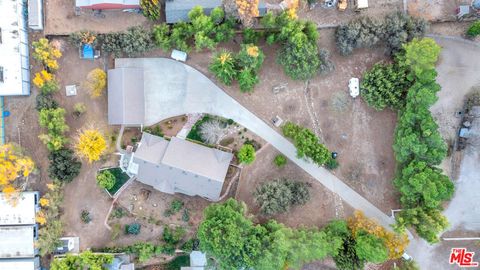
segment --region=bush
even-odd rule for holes
[[[326,168],[330,170],[333,170],[339,167],[339,164],[337,160],[333,158],[329,158],[325,164]]]
[[[65,144],[68,140],[64,137],[64,133],[69,130],[68,126],[65,122],[65,110],[62,108],[56,108],[54,109],[42,109],[39,113],[39,122],[40,126],[47,129],[47,134],[43,134],[39,135],[39,139],[45,144],[50,151],[56,151],[61,149]]]
[[[94,47],[97,45],[97,41],[98,41],[97,37],[97,33],[89,31],[80,31],[72,33],[71,33],[69,37],[69,42],[73,45],[78,48],[81,48],[83,44],[88,44]]]
[[[243,38],[242,43],[247,44],[257,44],[262,35],[262,32],[257,31],[251,28],[247,27],[248,28],[244,28],[242,34]]]
[[[275,156],[274,160],[274,164],[278,167],[283,167],[285,166],[287,162],[287,158],[283,155],[281,154],[279,154]]]
[[[122,217],[127,215],[128,214],[127,211],[120,207],[117,207],[112,210],[111,216],[115,218],[122,218]]]
[[[406,95],[408,90],[412,84],[407,78],[409,73],[405,65],[376,63],[373,68],[365,73],[360,86],[362,96],[368,105],[378,110],[382,110],[387,107],[396,110],[400,109],[404,107]]]
[[[50,178],[64,182],[71,182],[79,173],[82,165],[74,155],[74,152],[70,149],[64,148],[59,150],[51,152],[48,157],[50,161],[48,170]]]
[[[256,188],[254,193],[255,201],[260,207],[260,211],[265,215],[271,215],[283,212],[287,212],[292,206],[301,205],[305,204],[310,198],[307,184],[302,182],[297,182],[289,180],[274,180],[262,184]]]
[[[82,210],[81,214],[81,218],[82,222],[86,224],[90,223],[92,219],[91,218],[89,211],[85,210]]]
[[[244,69],[238,72],[238,79],[240,90],[243,92],[249,92],[253,91],[254,86],[259,83],[259,79],[254,71],[250,69]]]
[[[473,22],[469,27],[466,33],[468,37],[473,38],[474,38],[480,35],[480,20],[476,20],[478,21]]]
[[[54,100],[51,94],[47,94],[45,95],[41,93],[36,96],[36,110],[39,111],[40,111],[44,109],[50,110],[48,109],[54,109],[58,108],[58,104],[56,100]]]
[[[319,57],[320,61],[319,72],[324,75],[329,73],[335,70],[335,66],[333,62],[330,59],[330,53],[328,50],[324,49],[320,49],[319,52]]]
[[[244,144],[237,153],[237,157],[241,163],[250,164],[255,160],[255,151],[254,147],[250,144]]]
[[[45,70],[42,70],[42,71],[35,73],[35,76],[33,80],[32,80],[34,85],[41,90],[41,93],[45,95],[53,93],[58,91],[59,89],[59,85],[54,75]]]
[[[317,72],[319,70],[320,64],[319,52],[316,43],[310,42],[306,40],[298,44],[292,42],[288,42],[281,50],[279,54],[277,59],[279,64],[283,66],[285,74],[295,80],[306,80],[312,78]]]
[[[384,244],[383,239],[379,238],[372,234],[363,231],[357,234],[355,249],[357,255],[361,260],[365,260],[377,264],[385,262],[388,258],[388,251]]]
[[[104,170],[100,172],[99,172],[96,177],[97,183],[99,186],[105,189],[109,190],[113,188],[116,182],[116,179],[114,175],[108,170]]]
[[[74,117],[78,118],[79,117],[84,113],[86,112],[87,108],[85,104],[80,102],[81,103],[77,103],[74,105],[74,109],[73,113]]]
[[[338,255],[333,256],[337,269],[342,270],[360,270],[364,269],[365,261],[359,258],[357,254],[355,249],[356,245],[355,239],[350,235],[344,239],[343,245],[338,254]]]
[[[183,208],[184,204],[184,202],[178,199],[175,199],[171,202],[170,207],[170,208],[165,211],[164,216],[168,217],[169,216],[173,215],[177,213]]]
[[[172,255],[175,253],[175,250],[179,242],[182,240],[186,233],[185,229],[182,227],[178,227],[173,230],[170,227],[166,226],[164,228],[163,235],[163,239],[166,244],[165,245],[163,251],[165,254]]]
[[[107,144],[105,139],[102,133],[98,129],[90,129],[80,130],[75,147],[76,153],[81,157],[85,157],[91,164],[91,162],[99,160],[101,156],[107,148]]]
[[[146,132],[156,136],[163,137],[164,135],[162,129],[160,125],[157,125],[153,127],[154,128],[150,127],[144,128],[144,132]]]
[[[153,48],[152,34],[146,29],[141,26],[136,26],[130,28],[123,32],[113,32],[105,34],[103,36],[102,50],[108,53],[112,53],[116,57],[120,57],[124,54],[130,57],[138,55],[146,52]]]
[[[138,235],[140,233],[141,229],[141,225],[137,223],[133,223],[129,225],[125,225],[125,230],[127,234],[136,235]]]

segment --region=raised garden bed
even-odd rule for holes
[[[110,189],[106,189],[110,196],[114,196],[119,189],[131,178],[119,168],[111,168],[107,169],[104,169],[110,171],[115,177],[115,185]]]

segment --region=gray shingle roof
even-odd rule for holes
[[[203,7],[205,14],[209,15],[212,9],[218,7],[222,5],[222,0],[174,0],[170,1],[166,0],[165,5],[166,23],[175,23],[181,21],[189,22],[188,13],[194,6],[199,6]]]
[[[144,81],[144,73],[142,68],[134,68],[122,67],[120,68],[112,69],[108,71],[108,124],[115,125],[121,124],[126,125],[139,125],[143,124],[145,117]]]
[[[147,133],[143,133],[139,146],[133,156],[133,163],[139,166],[136,176],[139,181],[163,192],[171,194],[178,192],[192,196],[198,195],[213,200],[218,200],[223,186],[224,179],[233,156],[232,154],[173,137],[170,142],[160,137],[152,135]]]

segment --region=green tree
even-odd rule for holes
[[[255,71],[251,69],[246,68],[241,70],[238,73],[238,80],[241,92],[249,92],[253,91],[254,86],[259,83],[259,79]]]
[[[51,264],[49,268],[52,270],[82,269],[99,270],[104,269],[104,265],[112,263],[114,256],[110,254],[95,254],[90,251],[85,251],[77,255],[68,254],[64,257],[60,258],[55,258]]]
[[[257,259],[262,255],[263,243],[263,239],[267,230],[258,225],[254,225],[251,220],[245,217],[246,208],[244,204],[238,202],[233,199],[229,199],[225,203],[219,204],[213,204],[207,207],[204,211],[204,218],[199,227],[197,235],[200,242],[200,249],[215,257],[222,269],[233,269],[248,268],[256,266]]]
[[[356,252],[356,242],[354,238],[349,234],[344,240],[340,249],[338,255],[333,256],[337,269],[342,270],[360,270],[364,269],[365,260],[359,258]]]
[[[291,122],[287,122],[282,128],[283,134],[287,137],[292,138],[295,146],[297,150],[297,155],[301,158],[306,157],[312,159],[313,162],[319,165],[323,165],[329,160],[331,156],[330,152],[324,145],[320,143],[318,137],[310,130],[306,128],[301,127]]]
[[[154,42],[155,40],[155,45],[160,48],[164,51],[166,51],[170,50],[172,46],[170,36],[170,26],[165,23],[163,23],[159,25],[155,25],[152,30],[153,38]]]
[[[237,77],[237,71],[235,67],[235,60],[231,53],[227,51],[221,51],[223,52],[216,53],[211,64],[210,63],[209,69],[215,76],[219,80],[226,85],[231,85],[232,81]]]
[[[447,218],[443,215],[441,211],[437,209],[432,209],[426,208],[418,207],[416,208],[406,209],[402,211],[398,214],[396,218],[397,222],[396,229],[402,231],[405,227],[411,226],[415,229],[419,236],[425,239],[430,243],[435,243],[439,242],[438,235],[446,229],[448,228],[449,224]]]
[[[125,225],[125,232],[128,234],[134,235],[138,235],[140,233],[141,229],[141,225],[138,223],[132,223],[128,225]]]
[[[96,177],[97,183],[99,186],[105,189],[109,190],[115,186],[116,180],[115,175],[113,174],[108,170],[104,170],[100,172],[99,172]]]
[[[424,206],[430,208],[439,207],[443,200],[448,200],[453,196],[454,186],[448,177],[443,174],[439,168],[431,167],[426,163],[413,160],[408,166],[404,167],[400,175],[394,181],[395,185],[399,190],[401,194],[401,198],[400,199],[403,207],[412,208],[419,206]]]
[[[362,96],[369,106],[374,108],[377,110],[382,110],[388,107],[395,110],[401,109],[404,105],[407,92],[411,85],[411,82],[407,79],[408,71],[403,65],[378,63],[373,66],[373,68],[365,73],[360,86]]]
[[[436,63],[441,50],[441,48],[433,39],[429,38],[417,39],[419,38],[415,38],[410,42],[403,45],[405,52],[405,64],[410,67],[413,72],[418,76],[423,72],[429,70],[434,69]]]
[[[320,61],[318,48],[316,43],[310,42],[305,40],[298,43],[288,42],[280,51],[277,58],[278,63],[282,65],[285,73],[290,77],[295,80],[304,80],[311,79],[318,71],[321,63]]]
[[[240,149],[237,154],[237,157],[241,163],[250,164],[255,160],[255,148],[250,144],[244,144]]]
[[[42,134],[38,137],[47,145],[47,148],[51,151],[55,151],[61,149],[68,140],[64,137],[64,134],[69,128],[65,121],[65,110],[62,108],[56,108],[54,109],[42,109],[39,113],[39,125],[47,129],[47,134]]]
[[[359,259],[367,261],[374,263],[381,263],[385,262],[388,258],[388,251],[382,239],[375,236],[364,231],[361,231],[357,234],[355,247],[356,253]]]
[[[64,148],[59,150],[51,152],[48,157],[50,162],[48,170],[50,178],[64,182],[71,182],[79,174],[82,164],[74,155],[73,149]]]

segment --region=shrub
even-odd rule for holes
[[[255,151],[254,147],[250,144],[244,144],[240,149],[237,154],[237,157],[241,163],[250,164],[255,160]]]
[[[81,218],[82,222],[86,224],[90,223],[92,219],[91,220],[90,212],[86,210],[82,210],[81,213]]]
[[[305,40],[300,43],[288,42],[281,50],[277,57],[278,63],[282,65],[285,73],[290,77],[295,80],[306,80],[312,78],[316,74],[319,69],[320,65],[320,61],[318,49],[316,43],[310,42]]]
[[[244,69],[238,72],[238,80],[241,92],[249,92],[253,91],[254,86],[259,83],[259,79],[254,71],[250,69]]]
[[[117,208],[114,208],[111,214],[112,217],[117,218],[122,218],[122,217],[127,215],[128,214],[127,211],[120,207],[115,207]]]
[[[41,90],[41,93],[45,95],[53,93],[59,90],[59,86],[54,75],[45,70],[36,73],[34,78],[33,81],[34,85]]]
[[[87,108],[85,104],[81,102],[79,103],[75,103],[73,113],[74,117],[78,118],[79,117],[84,113],[86,112]]]
[[[96,177],[97,183],[99,186],[105,189],[109,190],[115,186],[116,180],[115,176],[109,171],[108,170],[104,170],[100,172],[99,172]]]
[[[106,87],[107,81],[107,75],[105,71],[99,68],[96,68],[89,72],[88,76],[87,74],[87,79],[85,83],[86,88],[88,89],[92,98],[96,98],[102,96],[103,93]]]
[[[376,63],[373,68],[365,73],[360,86],[362,96],[368,105],[378,110],[382,110],[387,107],[396,110],[403,108],[405,102],[405,98],[408,90],[412,84],[407,78],[409,73],[405,65]]]
[[[480,35],[480,20],[478,20],[474,22],[468,28],[466,33],[468,37],[474,38]]]
[[[385,262],[388,258],[388,252],[386,248],[382,239],[375,236],[364,231],[362,231],[357,234],[355,249],[357,255],[361,260],[365,260],[377,264]]]
[[[144,132],[146,132],[156,136],[163,137],[164,135],[162,129],[160,125],[157,125],[153,127],[154,128],[150,127],[144,128]]]
[[[275,156],[274,160],[274,164],[278,167],[283,167],[285,166],[287,162],[287,158],[283,155],[281,154],[279,154]]]
[[[138,223],[131,223],[133,224],[125,225],[125,230],[127,234],[136,235],[138,235],[140,233],[141,229],[141,225]]]
[[[41,93],[36,96],[36,110],[39,111],[40,111],[44,109],[50,110],[48,109],[55,109],[58,107],[58,103],[53,98],[50,93],[45,95]]]
[[[48,157],[50,161],[48,172],[50,178],[64,182],[71,182],[79,173],[82,165],[74,155],[74,152],[70,149],[64,148],[59,150],[51,152]]]
[[[406,209],[398,213],[396,217],[397,224],[396,230],[403,231],[406,227],[411,226],[415,229],[419,236],[421,237],[431,244],[440,242],[438,235],[446,229],[448,228],[449,224],[447,218],[443,215],[441,211],[437,209],[432,209],[426,208],[418,207],[416,208]]]
[[[190,214],[188,209],[186,208],[185,208],[182,215],[182,221],[187,222],[189,222],[190,218]]]
[[[164,212],[164,216],[168,217],[169,216],[173,215],[177,213],[182,209],[184,205],[183,201],[182,201],[178,199],[174,199],[171,203],[169,209],[168,209]]]
[[[243,38],[242,43],[247,44],[257,44],[262,35],[262,32],[257,31],[251,28],[248,27],[243,29],[242,34]]]
[[[86,129],[81,131],[80,130],[75,147],[76,151],[78,155],[87,159],[91,164],[91,162],[99,160],[102,154],[103,154],[107,147],[106,141],[104,137],[99,130],[95,129]]]
[[[90,46],[95,47],[97,43],[98,39],[97,38],[97,33],[90,31],[79,31],[77,32],[71,33],[69,36],[69,42],[73,45],[78,48],[82,48],[80,47],[84,44],[92,45]]]
[[[102,48],[105,52],[111,53],[116,57],[121,57],[123,53],[130,57],[140,54],[144,53],[152,48],[153,43],[152,40],[152,35],[149,30],[146,29],[141,26],[135,26],[130,28],[123,32],[114,32],[108,33],[103,35],[103,39]]]
[[[39,122],[40,126],[47,129],[47,134],[43,134],[39,135],[40,140],[45,144],[50,151],[60,150],[68,140],[64,136],[64,134],[69,128],[65,122],[65,110],[62,108],[56,108],[54,109],[42,109],[39,114]]]
[[[319,72],[324,75],[329,73],[335,70],[335,66],[333,62],[330,59],[330,53],[328,50],[324,49],[320,49],[319,52],[319,57],[320,61]]]
[[[212,119],[212,120],[205,122],[200,126],[199,130],[200,138],[201,136],[203,142],[213,145],[218,143],[220,139],[222,139],[226,134],[225,124],[221,122],[217,119]]]
[[[333,256],[334,261],[337,269],[342,270],[360,270],[364,269],[365,260],[359,258],[357,254],[355,249],[356,245],[355,239],[350,235],[344,239],[343,245],[338,254],[338,255]]]
[[[305,204],[310,198],[307,184],[301,182],[297,182],[289,180],[274,180],[262,184],[256,188],[254,193],[255,201],[260,207],[260,211],[265,215],[272,215],[277,213],[286,212],[293,206]]]
[[[327,169],[332,170],[333,170],[339,167],[339,164],[337,160],[333,158],[329,158],[326,162],[325,165]]]
[[[160,8],[159,1],[157,0],[141,0],[140,3],[141,9],[142,7],[142,12],[144,16],[151,20],[156,20],[160,18]]]
[[[165,243],[166,243],[164,247],[163,252],[170,255],[173,255],[178,244],[183,238],[186,233],[185,229],[182,227],[178,227],[173,230],[170,227],[166,226],[164,228],[163,235],[163,239]]]

